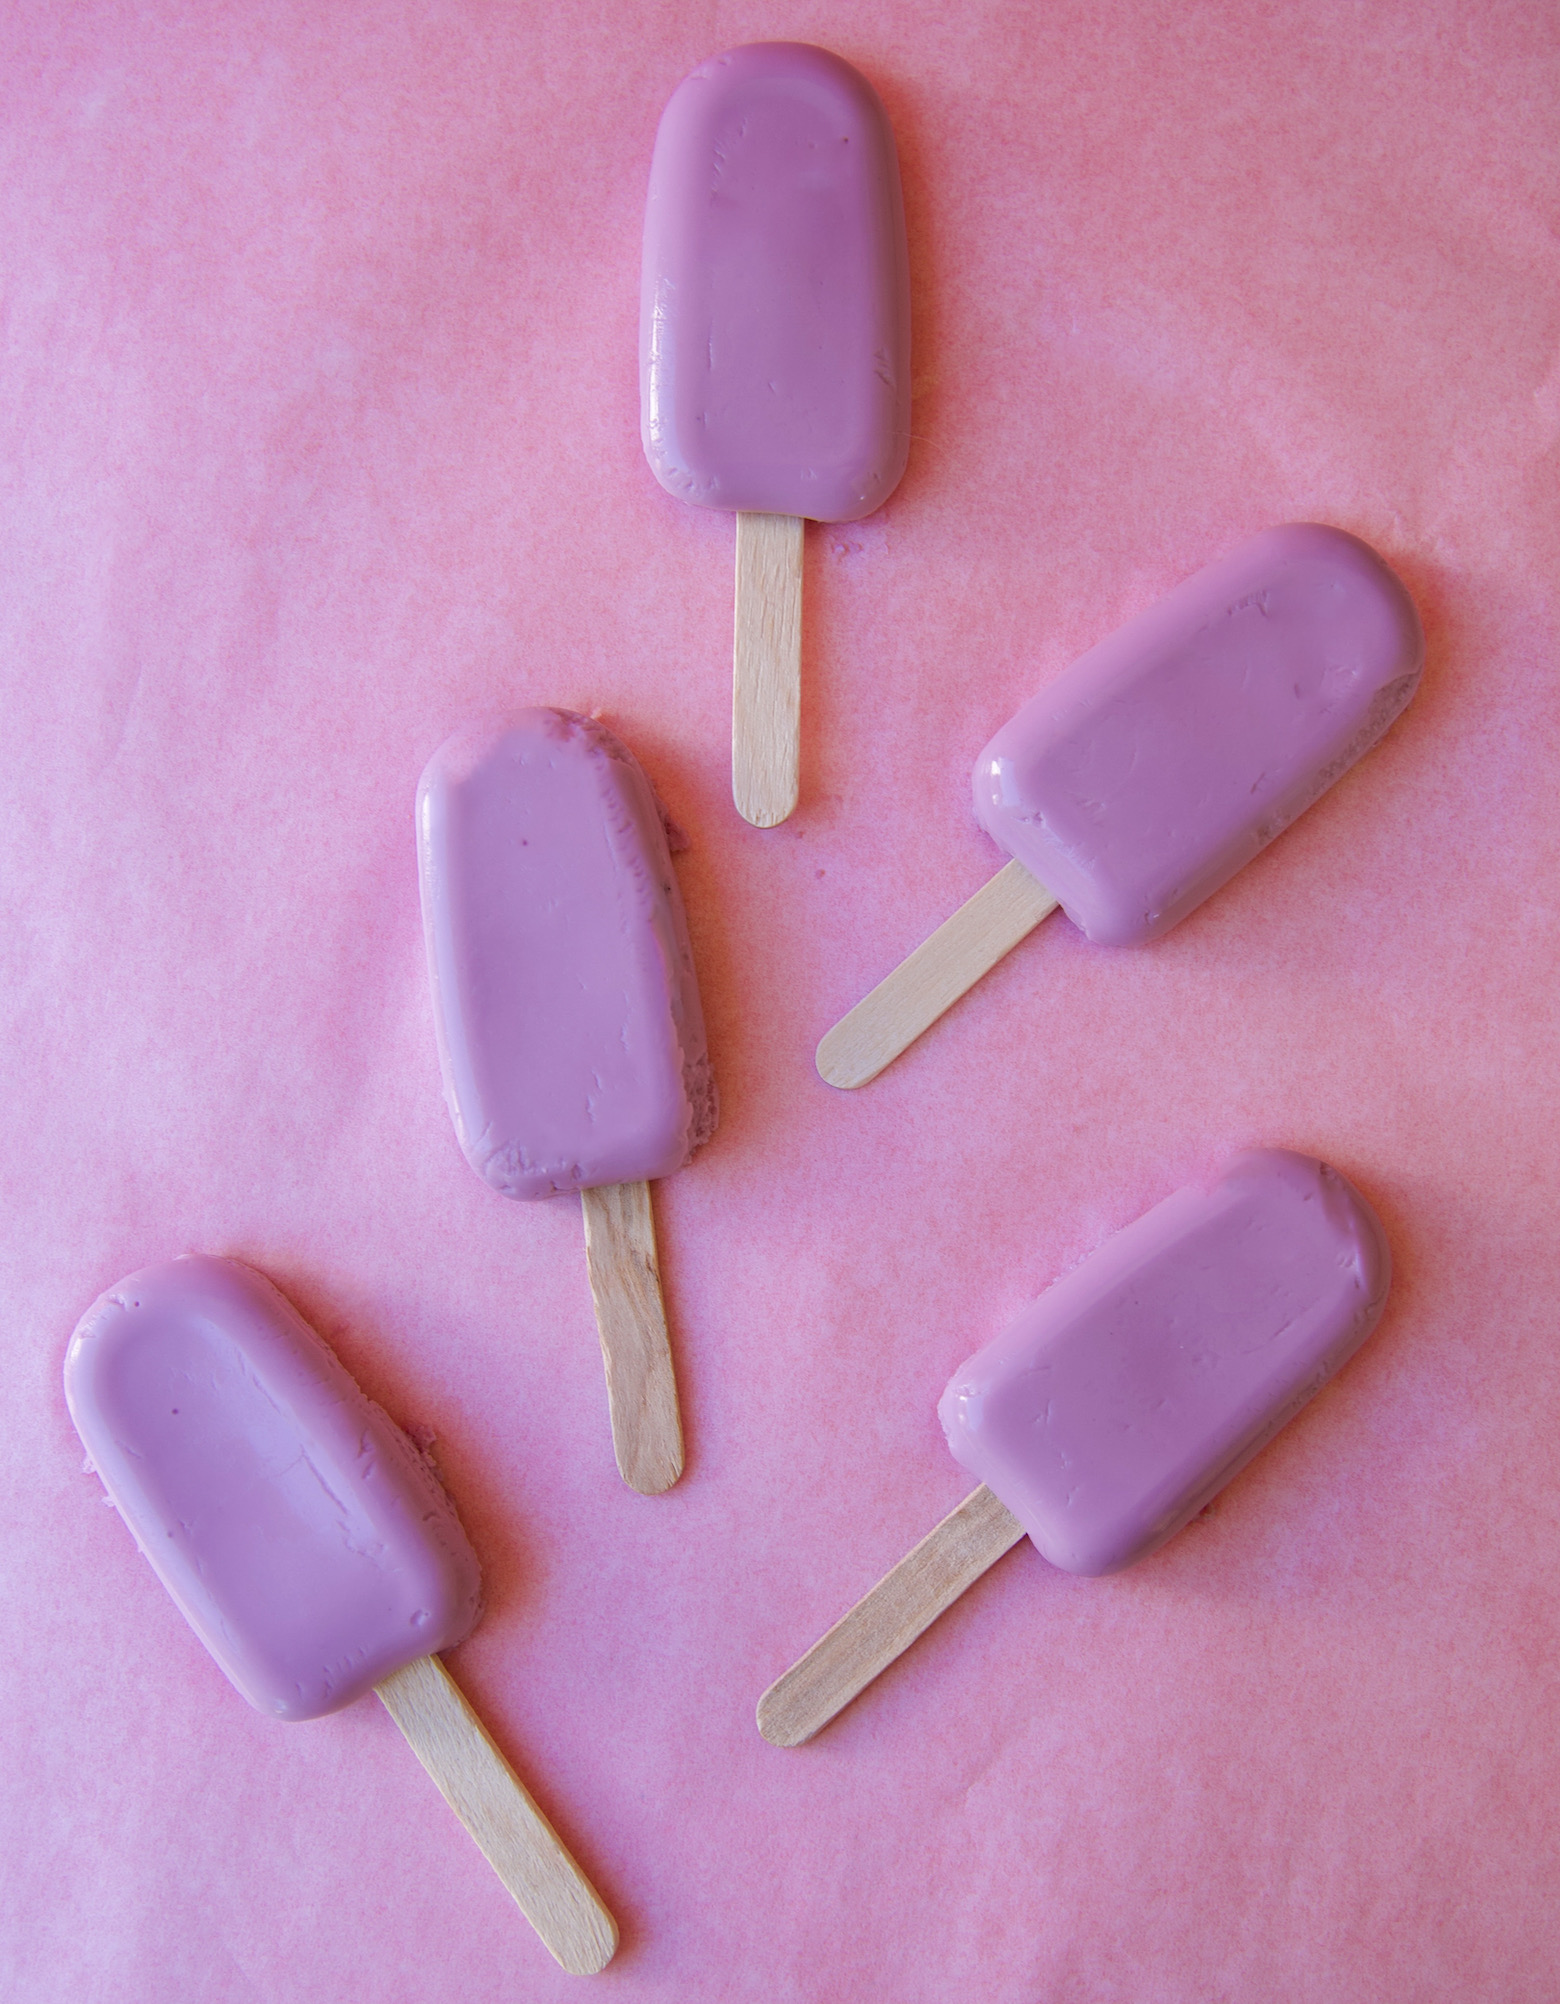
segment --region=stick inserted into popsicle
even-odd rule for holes
[[[1390,1255],[1379,1222],[1360,1194],[1329,1166],[1289,1151],[1253,1150],[1231,1158],[1210,1186],[1184,1188],[1121,1231],[1057,1283],[954,1376],[937,1408],[951,1452],[982,1484],[760,1699],[759,1729],[774,1745],[795,1746],[810,1738],[904,1651],[966,1588],[1027,1533],[1051,1564],[1095,1577],[1116,1571],[1151,1553],[1200,1511],[1357,1350],[1380,1318],[1390,1281]]]
[[[641,767],[618,738],[595,720],[560,710],[534,709],[458,732],[432,757],[420,782],[416,813],[423,911],[446,1102],[468,1162],[491,1187],[509,1197],[534,1200],[578,1190],[583,1206],[587,1261],[604,1358],[614,1447],[622,1478],[640,1493],[659,1493],[674,1484],[684,1467],[680,1415],[660,1285],[648,1181],[675,1172],[714,1131],[718,1108],[684,912],[660,806]]]
[[[867,80],[829,51],[803,44],[769,43],[743,46],[700,66],[674,92],[660,122],[652,163],[645,224],[640,348],[642,437],[649,463],[663,486],[683,501],[737,512],[732,789],[738,810],[754,826],[773,826],[788,817],[798,797],[803,520],[846,522],[872,514],[896,487],[908,459],[910,411],[908,257],[896,150],[886,113]]]
[[[186,1619],[232,1683],[259,1711],[286,1721],[317,1719],[374,1690],[556,1960],[570,1973],[597,1973],[612,1958],[618,1934],[609,1912],[437,1659],[471,1630],[481,1609],[479,1564],[443,1487],[402,1431],[361,1390],[295,1309],[258,1272],[226,1258],[188,1257],[134,1274],[100,1298],[78,1325],[67,1351],[64,1386],[72,1418],[107,1493]]]
[[[1398,578],[1368,546],[1344,531],[1317,525],[1288,525],[1265,532],[1192,578],[1074,663],[998,732],[975,761],[975,815],[1012,860],[821,1040],[816,1065],[826,1082],[848,1089],[870,1081],[1058,906],[1092,941],[1143,945],[1171,928],[1213,894],[1375,744],[1415,693],[1425,646],[1417,612]]]

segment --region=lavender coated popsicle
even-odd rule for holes
[[[744,819],[763,828],[785,820],[798,800],[803,520],[851,521],[879,509],[903,476],[910,440],[908,251],[896,151],[887,116],[872,86],[850,65],[826,50],[795,42],[740,47],[701,65],[672,93],[657,131],[645,214],[640,325],[641,435],[655,477],[679,500],[737,512],[733,669],[733,797]]]
[[[1077,1574],[1104,1575],[1147,1557],[1204,1507],[1359,1348],[1382,1315],[1390,1281],[1390,1254],[1378,1220],[1361,1195],[1336,1171],[1312,1157],[1264,1148],[1236,1154],[1208,1183],[1181,1190],[1109,1239],[954,1374],[938,1409],[951,1453],[983,1483],[759,1700],[758,1728],[772,1743],[792,1747],[811,1737],[914,1641],[957,1597],[1027,1532],[1048,1561]]]
[[[1268,530],[1189,579],[1067,668],[999,731],[977,758],[972,779],[977,819],[1012,860],[820,1041],[816,1065],[827,1082],[848,1089],[872,1079],[1060,904],[1092,941],[1144,946],[1187,917],[1364,755],[1411,700],[1423,671],[1424,641],[1415,607],[1395,574],[1367,544],[1336,528],[1300,523]]]
[[[1390,1255],[1377,1217],[1347,1182],[1324,1163],[1283,1150],[1253,1150],[1233,1157],[1210,1186],[1181,1189],[1109,1239],[961,1368],[942,1395],[938,1413],[953,1458],[996,1493],[1052,1565],[1082,1575],[1110,1574],[1148,1555],[1190,1520],[1357,1350],[1383,1311],[1390,1279]]]
[[[975,815],[994,840],[1044,885],[1091,941],[1142,945],[1168,931],[1223,885],[1378,741],[1415,693],[1423,664],[1423,638],[1415,608],[1396,576],[1364,542],[1335,528],[1300,523],[1268,530],[1188,580],[1079,659],[999,730],[976,761],[973,777]]]
[[[461,1642],[480,1615],[479,1564],[442,1484],[408,1438],[358,1386],[295,1309],[260,1273],[232,1259],[188,1256],[133,1274],[99,1298],[77,1326],[67,1350],[63,1380],[71,1417],[106,1492],[173,1600],[231,1683],[259,1710],[282,1721],[312,1720],[340,1709],[372,1688],[552,1954],[571,1973],[599,1972],[616,1950],[616,1925],[563,1843],[482,1726],[436,1654]]]
[[[649,464],[667,491],[695,505],[834,521],[855,520],[879,508],[902,476],[909,449],[908,261],[895,146],[882,103],[859,72],[827,50],[796,42],[743,46],[701,65],[675,90],[662,115],[653,156],[645,220],[640,349],[642,437]]]
[[[192,1255],[133,1275],[95,1302],[71,1338],[64,1372],[68,1407],[96,1471],[143,1553],[222,1671],[254,1707],[280,1720],[309,1720],[337,1710],[407,1663],[458,1644],[476,1622],[481,1601],[479,1564],[445,1491],[406,1436],[360,1390],[315,1333],[262,1274],[231,1260]]]
[[[717,1102],[684,912],[660,807],[645,775],[627,747],[602,724],[569,712],[537,708],[459,731],[430,759],[418,790],[416,816],[424,927],[445,1096],[464,1155],[492,1190],[527,1201],[580,1192],[591,1286],[604,1356],[615,1455],[622,1478],[641,1493],[657,1494],[675,1483],[684,1465],[680,1413],[660,1286],[649,1181],[677,1171],[715,1130]]]
[[[416,807],[424,922],[445,1096],[464,1154],[480,1176],[504,1196],[527,1199],[668,1175],[681,1167],[715,1129],[716,1100],[686,920],[659,805],[642,770],[622,741],[597,721],[555,709],[534,709],[457,732],[428,761]]]

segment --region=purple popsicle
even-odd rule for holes
[[[681,500],[738,512],[734,784],[737,806],[756,825],[774,825],[794,806],[802,519],[854,521],[880,508],[903,474],[910,442],[908,258],[896,153],[888,119],[873,89],[854,68],[826,50],[792,42],[744,46],[701,65],[674,91],[660,122],[652,162],[645,220],[640,345],[642,438],[649,463],[663,485]]]
[[[715,1092],[686,922],[659,805],[638,762],[615,735],[591,719],[558,710],[536,709],[458,732],[435,753],[422,775],[416,807],[424,919],[445,1096],[462,1148],[475,1171],[505,1196],[527,1199],[666,1176],[682,1166],[716,1126]]]
[[[896,151],[885,112],[873,89],[854,68],[824,49],[792,42],[743,46],[698,67],[675,91],[662,115],[653,155],[645,222],[641,333],[642,433],[648,461],[668,492],[699,505],[836,522],[874,513],[902,477],[909,448],[908,267]]]
[[[1301,523],[1270,529],[1194,576],[1074,663],[995,735],[976,761],[973,783],[976,816],[996,842],[1043,883],[1089,939],[1108,944],[1146,944],[1187,916],[1283,830],[1381,737],[1418,688],[1424,643],[1416,611],[1397,577],[1365,543],[1335,528]]]
[[[623,1478],[646,1494],[670,1487],[682,1469],[681,1429],[658,1277],[648,1181],[676,1171],[714,1130],[718,1109],[684,913],[659,804],[629,749],[600,723],[568,712],[534,708],[459,732],[435,753],[421,778],[416,811],[423,912],[445,1097],[466,1159],[494,1190],[524,1200],[577,1191],[582,1195],[590,1276],[605,1359],[614,1442]]]
[[[1109,1574],[1147,1555],[1195,1515],[1360,1346],[1381,1315],[1390,1277],[1390,1256],[1375,1213],[1341,1176],[1320,1162],[1285,1150],[1241,1153],[1210,1186],[1185,1188],[1115,1235],[964,1365],[943,1393],[938,1412],[953,1456],[998,1495],[1050,1563],[1077,1574]]]
[[[759,1729],[777,1745],[809,1739],[1026,1532],[1050,1562],[1075,1573],[1102,1575],[1144,1558],[1193,1517],[1354,1354],[1380,1319],[1390,1280],[1390,1254],[1371,1207],[1341,1175],[1316,1159],[1282,1150],[1251,1150],[1232,1157],[1207,1185],[1182,1189],[1107,1241],[957,1372],[938,1405],[951,1453],[983,1484],[766,1693],[759,1706]]]
[[[66,1400],[98,1475],[161,1581],[229,1679],[256,1708],[282,1720],[309,1720],[341,1708],[403,1665],[458,1644],[478,1619],[479,1565],[446,1493],[406,1437],[361,1391],[291,1305],[258,1272],[227,1259],[189,1257],[133,1275],[89,1309],[70,1342],[65,1368]]]
[[[314,1719],[349,1703],[406,1663],[454,1646],[477,1619],[481,1578],[455,1509],[407,1437],[360,1391],[299,1314],[259,1273],[226,1259],[182,1259],[133,1275],[91,1306],[71,1339],[63,1371],[66,1402],[102,1484],[181,1613],[250,1703],[280,1719]]]
[[[1411,700],[1421,676],[1425,648],[1417,612],[1398,578],[1367,544],[1336,528],[1301,523],[1268,530],[1201,571],[1071,665],[1003,727],[978,756],[973,778],[976,817],[1013,860],[819,1042],[817,1068],[829,1083],[850,1088],[873,1078],[1059,904],[1090,939],[1110,945],[1145,945],[1188,916],[1363,756]]]
[[[603,1968],[617,1940],[611,1917],[435,1658],[466,1635],[480,1614],[479,1564],[442,1485],[405,1435],[366,1397],[311,1328],[263,1276],[234,1260],[191,1255],[132,1275],[93,1304],[69,1342],[64,1375],[69,1412],[107,1493],[181,1612],[232,1683],[258,1709],[280,1720],[314,1720],[374,1689],[556,1958],[577,1972]]]

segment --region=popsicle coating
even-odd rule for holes
[[[476,1172],[507,1197],[537,1199],[562,1191],[657,1178],[678,1169],[715,1129],[717,1104],[686,923],[659,805],[639,764],[612,732],[591,719],[555,709],[533,709],[456,733],[430,760],[419,786],[416,811],[423,911],[445,1095],[462,1148]]]
[[[1233,876],[1376,742],[1415,693],[1423,666],[1424,640],[1415,607],[1395,574],[1364,542],[1336,528],[1301,523],[1270,529],[1197,574],[1075,662],[996,734],[977,759],[973,779],[976,816],[996,841],[1055,895],[1070,918],[1093,940],[1110,944],[1141,944],[1166,932]]]
[[[1366,1202],[1339,1173],[1313,1158],[1278,1149],[1235,1155],[1208,1186],[1183,1189],[1119,1232],[1051,1288],[954,1376],[938,1406],[953,1457],[994,1491],[1051,1564],[1089,1576],[1113,1572],[1148,1554],[1196,1514],[1359,1348],[1382,1313],[1390,1280],[1390,1255],[1380,1224]]]
[[[738,48],[701,65],[675,90],[662,115],[653,154],[645,224],[641,320],[641,412],[644,449],[658,480],[675,496],[700,505],[832,521],[850,521],[874,512],[898,484],[908,457],[910,416],[908,258],[898,165],[891,128],[878,96],[858,71],[828,51],[799,43],[761,43]]]
[[[226,1676],[258,1710],[287,1721],[311,1719],[344,1706],[399,1668],[459,1642],[478,1619],[479,1565],[447,1494],[408,1438],[358,1387],[313,1330],[263,1276],[232,1259],[188,1256],[134,1274],[96,1301],[71,1336],[64,1371],[68,1407],[95,1470],[145,1556]]]

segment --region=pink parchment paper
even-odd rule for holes
[[[1553,1998],[1560,1793],[1560,1255],[1556,1241],[1560,484],[1560,17],[1530,0],[1387,4],[659,4],[32,5],[0,16],[0,1027],[5,1760],[0,1765],[0,1992],[22,2000],[486,2000],[573,1997],[373,1701],[306,1728],[268,1724],[227,1688],[84,1475],[58,1377],[76,1315],[127,1270],[191,1247],[240,1254],[272,1274],[394,1416],[428,1428],[487,1572],[489,1613],[452,1668],[620,1916],[624,1947],[599,1992],[624,1999],[1176,2004]],[[453,725],[502,701],[604,709],[692,838],[680,863],[725,1109],[718,1139],[656,1198],[692,1461],[677,1491],[647,1502],[615,1478],[575,1205],[507,1205],[465,1168],[441,1104],[417,910],[410,804],[421,763]],[[1398,1259],[1393,1302],[1369,1348],[1195,1527],[1138,1571],[1099,1584],[1062,1578],[1020,1547],[810,1749],[776,1752],[753,1729],[757,1693],[964,1492],[932,1411],[950,1370],[1069,1262],[1230,1147],[1255,1141],[1330,1156],[1380,1207]],[[728,799],[731,523],[660,492],[637,444],[635,345],[641,203],[659,106],[699,58],[765,36],[825,40],[879,86],[901,145],[914,274],[915,445],[904,486],[871,521],[809,531],[804,799],[779,832],[745,828]],[[879,1083],[846,1097],[814,1076],[817,1036],[997,865],[966,804],[969,762],[998,722],[1086,645],[1260,526],[1297,517],[1340,523],[1380,546],[1417,594],[1430,639],[1423,692],[1384,745],[1211,904],[1152,950],[1106,953],[1053,920]]]

